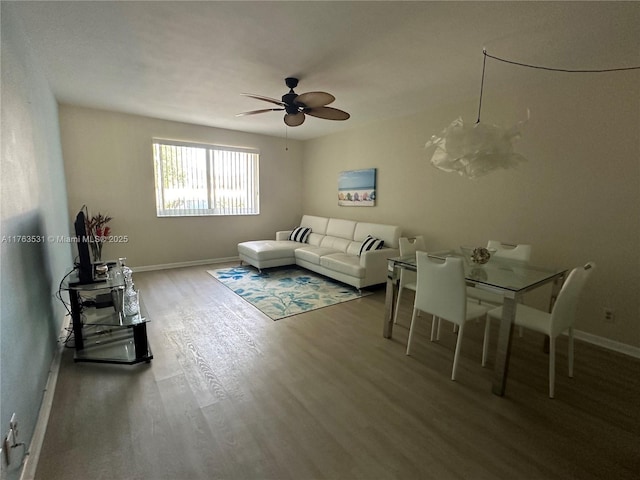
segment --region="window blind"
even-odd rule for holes
[[[154,139],[153,144],[157,215],[161,217],[174,216],[227,215],[254,215],[259,213],[259,154],[257,150],[177,142]]]

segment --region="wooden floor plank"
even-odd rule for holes
[[[506,397],[491,394],[493,354],[486,369],[480,366],[483,324],[470,324],[464,334],[457,382],[449,380],[457,335],[444,323],[439,342],[429,342],[431,318],[420,316],[411,357],[405,354],[412,299],[406,295],[392,340],[382,338],[384,288],[375,288],[373,295],[274,322],[207,274],[201,266],[135,274],[135,278],[151,320],[148,331],[154,358],[150,364],[122,366],[73,363],[71,349],[63,355],[54,401],[36,474],[37,479],[181,480],[212,479],[496,479],[636,478],[640,467],[640,361],[577,341],[575,378],[567,378],[566,338],[558,341],[556,399],[548,400],[547,357],[541,349],[542,337],[528,332],[522,337],[514,336]],[[493,325],[491,348],[495,349],[498,325]]]

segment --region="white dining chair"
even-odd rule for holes
[[[528,262],[531,256],[531,245],[525,244],[512,245],[503,243],[495,240],[489,240],[487,244],[487,249],[496,251],[492,254],[492,258],[497,258],[510,259]],[[467,292],[468,297],[475,300],[479,303],[484,303],[495,306],[500,306],[503,302],[503,296],[489,292],[478,288],[468,287]]]
[[[507,244],[500,241],[493,240],[489,240],[486,248],[490,250],[492,249],[496,250],[493,255],[497,258],[503,258],[524,261],[530,261],[532,247],[528,244],[516,244],[518,245]]]
[[[589,277],[595,269],[595,263],[590,262],[582,267],[574,268],[565,281],[557,297],[551,313],[546,312],[526,305],[518,304],[514,324],[549,336],[549,397],[554,398],[556,338],[564,332],[568,332],[568,376],[573,378],[573,327],[575,320],[579,297]],[[502,306],[488,312],[489,318],[502,318]]]
[[[465,323],[476,318],[485,317],[485,339],[483,343],[482,365],[485,366],[488,343],[488,336],[489,321],[486,313],[492,307],[467,300],[463,261],[461,258],[430,255],[426,252],[416,251],[417,265],[417,285],[414,306],[408,340],[406,354],[410,355],[414,332],[418,314],[421,311],[432,315],[431,341],[433,341],[437,322],[445,320],[458,325],[458,332],[454,356],[451,379],[455,380]]]
[[[400,307],[402,294],[405,289],[415,291],[416,289],[416,272],[405,269],[401,269],[397,296],[394,314],[394,324],[397,323],[398,312]],[[423,236],[420,235],[412,238],[402,237],[399,238],[399,250],[400,256],[414,255],[419,250],[425,252],[426,248]]]

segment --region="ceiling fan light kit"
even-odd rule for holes
[[[285,111],[284,122],[287,126],[294,127],[303,124],[307,115],[329,120],[337,120],[341,121],[350,118],[350,114],[341,110],[326,106],[335,101],[335,97],[327,92],[309,92],[298,95],[294,91],[298,84],[298,79],[293,77],[287,77],[284,82],[290,90],[279,100],[272,98],[259,95],[244,93],[241,95],[246,96],[278,105],[280,108],[273,108],[256,110],[237,114],[236,116],[244,116],[264,113],[274,111]]]

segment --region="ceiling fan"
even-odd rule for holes
[[[341,110],[326,106],[335,100],[334,96],[325,92],[309,92],[298,95],[292,90],[298,86],[298,78],[289,77],[285,79],[286,86],[290,89],[289,93],[282,96],[282,101],[272,98],[259,95],[243,93],[242,95],[279,105],[279,108],[269,108],[245,112],[237,114],[236,116],[242,116],[251,115],[275,111],[285,111],[284,120],[285,124],[291,127],[300,126],[305,120],[305,115],[309,115],[328,120],[346,120],[350,118],[350,114]]]

